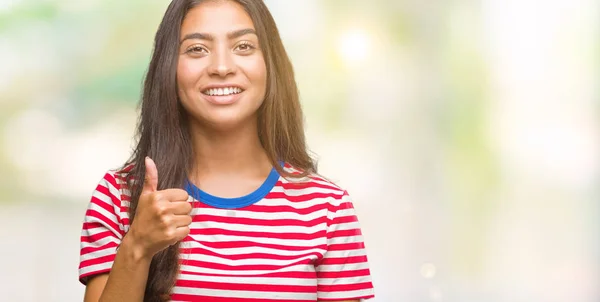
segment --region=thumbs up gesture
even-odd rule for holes
[[[173,189],[157,190],[158,178],[158,172],[154,161],[147,156],[145,162],[146,170],[144,184],[138,203],[134,220],[128,233],[132,241],[142,253],[146,257],[151,257],[168,246],[172,245],[186,237],[190,231],[190,225],[192,221],[190,214],[192,207],[188,200],[188,194],[185,190],[179,189]]]

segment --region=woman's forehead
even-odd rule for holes
[[[194,32],[206,33],[215,36],[225,36],[233,31],[244,29],[255,29],[251,18],[242,6],[236,2],[232,1],[205,1],[197,6],[189,10],[184,19],[181,30],[182,36]]]

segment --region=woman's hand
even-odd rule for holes
[[[192,221],[191,213],[192,207],[188,200],[189,195],[185,190],[179,189],[173,189],[157,190],[158,178],[158,172],[154,161],[147,156],[145,162],[146,170],[143,188],[138,203],[134,220],[127,235],[134,248],[141,258],[150,258],[160,251],[172,245],[185,238],[190,232],[190,225]]]

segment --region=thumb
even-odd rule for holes
[[[144,185],[142,191],[142,193],[149,193],[157,191],[158,177],[158,173],[155,162],[149,157],[145,157],[145,172]]]

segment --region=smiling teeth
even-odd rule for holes
[[[242,89],[241,88],[233,87],[228,87],[226,88],[215,88],[204,91],[204,95],[205,94],[212,96],[223,96],[241,93]]]

